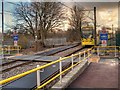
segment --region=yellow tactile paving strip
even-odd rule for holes
[[[100,58],[99,56],[93,56],[87,61],[92,62],[99,62]]]

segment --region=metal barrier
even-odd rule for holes
[[[69,69],[73,70],[73,68],[85,60],[89,58],[92,54],[89,53],[90,49],[91,51],[92,49],[92,48],[85,51],[82,53],[73,54],[70,56],[65,58],[61,58],[60,56],[59,67],[59,73],[57,75],[53,77],[49,80],[48,81],[41,85],[40,82],[40,78],[38,74],[37,75],[38,79],[37,77],[37,89],[35,90],[38,90],[42,88],[54,80],[59,77],[60,79],[60,83],[62,83],[62,74],[63,74],[69,70],[71,70]],[[68,59],[66,58],[71,58],[71,66],[66,69],[62,71],[62,60]],[[78,62],[74,64],[73,61],[74,63],[73,57],[75,56],[79,56],[79,61]],[[84,58],[85,59],[81,60],[81,55],[84,54]],[[40,73],[39,70],[38,73]],[[87,52],[87,56],[86,54]],[[85,58],[85,56],[86,56],[86,57]]]
[[[0,85],[2,85],[9,82],[17,79],[27,75],[34,72],[37,72],[37,88],[38,89],[43,87],[58,77],[60,77],[60,82],[62,78],[62,74],[71,69],[73,69],[73,67],[77,65],[91,56],[90,52],[91,52],[93,48],[89,49],[84,52],[82,52],[75,54],[74,54],[70,56],[61,58],[57,60],[50,63],[46,64],[42,66],[36,66],[38,67],[31,70],[25,72],[17,75],[15,76],[13,76],[4,80],[0,81]],[[41,70],[51,65],[55,64],[58,63],[59,63],[60,67],[59,68],[60,72],[59,70],[59,74],[57,74],[57,75],[46,82],[44,84],[40,85],[40,77],[38,77],[40,74],[39,75],[40,70]],[[63,71],[62,70],[62,61],[66,60],[67,59],[68,59],[71,58],[70,60],[72,64],[70,64],[72,65]],[[74,57],[77,56],[79,57],[79,62],[78,62],[74,64],[73,61],[74,63],[73,57]],[[83,61],[82,59],[81,61],[81,55],[85,55],[87,57],[84,57]]]
[[[6,46],[0,47],[0,50],[5,51],[9,52],[7,53],[10,54],[11,54],[11,51],[17,51],[17,53],[19,53],[21,49],[21,46],[16,46],[8,45],[10,46]]]
[[[95,46],[96,50],[93,51],[98,53],[97,54],[99,57],[100,55],[100,53],[105,53],[103,54],[108,53],[106,54],[114,53],[114,55],[116,58],[118,53],[118,57],[120,52],[120,47],[118,46]]]
[[[91,55],[94,54],[95,51],[94,48],[98,48],[98,55],[99,53],[99,48],[104,48],[100,46],[96,46],[94,47],[93,47],[89,49],[84,51],[85,52],[80,52],[76,54],[72,54],[71,56],[61,58],[61,56],[59,59],[52,62],[44,65],[42,66],[37,65],[37,68],[35,68],[31,70],[25,72],[12,77],[8,78],[4,80],[0,81],[0,85],[2,85],[9,82],[17,79],[27,75],[34,72],[37,72],[37,89],[40,89],[44,87],[48,84],[54,80],[59,77],[61,84],[62,82],[62,75],[69,70],[72,69],[79,64],[85,60],[89,58],[90,58]],[[58,63],[59,63],[59,73],[55,76],[50,79],[46,82],[41,85],[40,82],[40,70],[41,70],[51,65],[55,64]],[[62,61],[65,61],[66,59],[70,59],[71,63],[71,66],[70,66],[64,70],[62,72]],[[78,57],[79,59],[79,61],[74,64],[74,57]],[[111,46],[116,48],[118,46]],[[81,59],[82,56],[80,55],[83,55],[83,59]],[[120,48],[119,46],[118,48]],[[116,49],[115,50],[116,52]]]

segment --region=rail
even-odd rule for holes
[[[7,83],[22,77],[34,72],[37,72],[37,89],[36,87],[37,90],[42,88],[46,86],[48,84],[54,80],[59,77],[60,79],[61,84],[62,82],[62,75],[67,71],[71,69],[72,69],[83,61],[89,58],[90,58],[90,56],[96,51],[93,49],[96,49],[96,47],[98,52],[97,52],[99,55],[99,51],[98,48],[102,48],[104,47],[99,46],[95,46],[82,52],[76,53],[77,54],[73,54],[70,56],[61,58],[61,56],[59,59],[47,64],[46,64],[42,66],[38,66],[37,64],[37,68],[35,68],[31,70],[25,72],[12,77],[8,78],[4,80],[0,81],[0,85],[3,85]],[[46,82],[41,85],[40,80],[40,70],[42,70],[47,67],[51,65],[55,64],[58,63],[59,63],[59,73],[55,76],[50,79]],[[64,60],[69,59],[71,63],[71,65],[69,67],[62,71],[62,61],[66,61]],[[116,48],[120,48],[120,47],[116,46],[108,46],[104,48],[106,48],[111,47],[115,48],[115,56],[116,54]],[[79,59],[79,61],[74,64],[74,57],[78,57]],[[83,56],[83,59],[81,59],[81,56]]]
[[[15,76],[13,76],[9,78],[5,79],[1,81],[0,80],[0,85],[3,85],[7,83],[22,77],[28,75],[29,74],[37,71],[38,73],[38,70],[41,70],[51,65],[58,63],[60,63],[65,60],[71,58],[70,60],[72,60],[72,65],[65,70],[63,72],[62,69],[61,70],[60,68],[61,72],[53,78],[49,80],[51,81],[47,82],[46,81],[43,85],[36,87],[38,88],[42,88],[43,87],[50,82],[60,75],[67,71],[71,68],[77,65],[83,61],[84,60],[85,60],[85,57],[82,61],[81,59],[78,63],[74,64],[73,63],[73,57],[75,56],[79,56],[80,59],[82,54],[83,55],[87,54],[85,55],[89,57],[86,57],[86,58],[90,57],[91,53],[90,55],[90,51],[92,51],[93,47],[90,49],[86,50],[86,51],[71,55],[71,56],[61,58],[57,60],[50,63],[46,64],[42,66],[40,66],[31,70],[25,72],[17,75]],[[63,67],[59,67],[61,68]],[[39,85],[38,83],[37,85]]]
[[[10,45],[1,47],[0,46],[0,50],[3,51],[7,51],[9,55],[10,53],[11,55],[11,51],[17,51],[17,53],[19,53],[21,49],[21,46],[17,46]]]

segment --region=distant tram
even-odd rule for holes
[[[92,34],[94,34],[93,31],[94,30],[93,26],[85,26],[87,27],[82,27],[82,37],[81,42],[82,46],[91,45],[95,45],[94,35]]]

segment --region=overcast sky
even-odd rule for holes
[[[63,1],[68,3],[66,4],[70,7],[75,4],[78,4],[76,5],[81,6],[87,9],[93,9],[95,6],[97,9],[97,22],[98,24],[110,26],[111,24],[111,27],[113,23],[115,27],[116,25],[117,27],[118,21],[118,1],[120,0],[51,0],[52,1]],[[11,13],[5,12],[4,17],[5,15],[5,24],[6,24],[9,25],[15,24],[13,23],[14,19],[13,15]],[[13,12],[15,5],[8,3],[7,2],[7,1],[11,1],[9,0],[4,0],[6,1],[4,4],[4,10],[7,11]],[[1,31],[2,21],[2,14],[1,16],[2,9],[1,2],[0,5],[0,22],[1,20],[0,25],[0,29]],[[19,1],[31,1],[31,0],[11,0],[12,3],[12,1],[15,3]],[[36,1],[37,0],[33,0],[32,1]],[[46,0],[46,1],[50,1],[50,0]],[[6,25],[5,26],[5,30],[6,29]]]
[[[96,7],[97,11],[97,23],[101,25],[110,26],[112,26],[113,23],[114,26],[118,26],[118,3],[116,2],[82,2],[78,3],[80,2],[76,3],[79,5],[77,6],[83,6],[87,9],[90,9]]]
[[[40,1],[44,1],[51,2],[49,1],[54,2],[59,2],[57,1],[67,2],[119,2],[119,0],[5,0],[3,1],[7,1],[11,2],[9,1],[13,2],[17,2],[22,1],[23,2],[34,1],[39,2]]]

